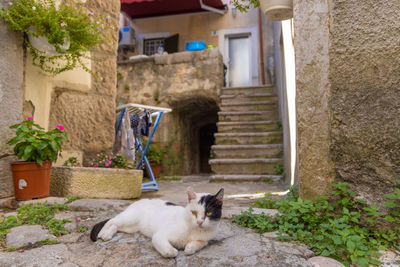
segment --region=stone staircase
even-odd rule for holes
[[[210,179],[212,181],[268,181],[272,182],[280,179],[281,176],[275,175],[274,168],[275,164],[283,164],[283,159],[279,157],[283,149],[283,135],[278,125],[278,96],[273,92],[274,88],[270,86],[223,88],[220,98],[220,102],[219,122],[217,123],[218,131],[215,135],[215,143],[212,147],[214,154],[214,159],[209,160],[213,173]]]

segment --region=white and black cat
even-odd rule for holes
[[[100,238],[105,241],[110,240],[117,231],[128,233],[132,233],[139,231],[143,234],[152,239],[153,247],[164,257],[175,257],[179,254],[177,249],[184,249],[185,255],[191,255],[205,246],[215,235],[221,218],[224,190],[222,187],[216,195],[195,193],[190,187],[187,190],[188,203],[186,207],[182,207],[159,199],[146,199],[140,200],[132,204],[124,211],[113,218],[96,224],[92,229],[90,237],[93,242]]]

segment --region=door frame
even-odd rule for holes
[[[227,29],[218,31],[218,44],[219,50],[223,57],[223,62],[228,68],[227,74],[225,80],[226,78],[226,86],[230,88],[229,79],[229,66],[228,62],[229,58],[229,38],[234,37],[240,37],[249,36],[250,40],[250,52],[249,50],[250,56],[250,77],[251,81],[249,86],[255,86],[259,85],[259,81],[258,58],[259,54],[258,41],[258,33],[256,25],[255,27],[251,27],[231,29]]]

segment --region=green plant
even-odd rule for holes
[[[25,42],[29,50],[33,57],[33,64],[40,67],[44,72],[55,75],[79,66],[89,73],[94,74],[83,62],[82,58],[88,57],[87,53],[92,51],[102,40],[102,32],[105,28],[107,17],[104,22],[98,19],[93,12],[84,8],[81,4],[76,4],[71,0],[64,1],[59,5],[56,4],[57,0],[11,0],[7,9],[3,7],[0,10],[0,18],[8,22],[10,28],[18,32],[36,37],[45,36],[49,44],[53,45],[58,54],[54,55],[49,55],[37,48],[33,47],[28,38],[25,38]]]
[[[70,195],[66,196],[65,199],[68,201],[64,204],[68,204],[71,203],[76,200],[81,199],[83,198],[79,196],[68,196]]]
[[[282,122],[278,120],[276,123],[277,125],[277,130],[281,131],[283,126],[282,127]]]
[[[76,157],[70,157],[64,162],[63,166],[72,167],[80,167],[81,165],[81,164],[77,159]]]
[[[387,248],[400,249],[400,224],[393,224],[394,227],[386,229],[378,226],[377,221],[382,220],[399,222],[400,216],[397,212],[400,207],[400,191],[396,188],[394,194],[385,195],[394,205],[390,204],[386,205],[392,218],[382,215],[374,205],[369,206],[363,201],[354,200],[355,193],[347,188],[347,183],[338,183],[332,185],[334,189],[330,197],[321,196],[313,201],[299,199],[295,190],[291,189],[288,195],[279,201],[268,195],[263,200],[259,200],[255,203],[255,207],[272,208],[278,209],[280,213],[273,217],[262,214],[253,214],[251,208],[235,218],[234,222],[240,225],[253,228],[258,232],[277,231],[279,240],[286,241],[296,240],[305,243],[318,255],[333,257],[348,266],[352,264],[359,266],[379,265],[381,263],[376,259],[379,255],[378,250]]]
[[[274,167],[274,172],[277,176],[278,175],[284,176],[284,168],[283,164],[275,164]]]
[[[215,158],[215,154],[214,150],[210,149],[209,158],[210,159],[214,159]]]
[[[14,150],[15,155],[22,161],[37,162],[40,166],[45,161],[50,160],[55,162],[61,153],[62,149],[61,149],[63,141],[68,139],[67,138],[62,125],[56,125],[56,128],[47,132],[37,124],[35,124],[32,117],[28,117],[20,123],[10,126],[11,129],[16,129],[16,136],[6,143],[11,146],[15,145]]]
[[[124,87],[125,90],[128,91],[130,90],[130,85],[129,84],[125,84]]]
[[[59,241],[58,240],[54,240],[47,239],[39,241],[41,245],[50,245],[59,244]]]
[[[146,154],[146,156],[149,161],[149,163],[154,163],[158,164],[165,160],[165,157],[167,154],[168,147],[167,146],[161,147],[161,145],[159,144],[151,143],[148,150]],[[142,146],[145,147],[146,143]]]
[[[241,12],[246,12],[251,8],[255,8],[260,7],[260,5],[259,0],[232,0],[232,4]]]
[[[127,156],[119,154],[115,155],[109,155],[101,153],[99,155],[98,153],[96,158],[89,161],[89,166],[92,167],[114,168],[132,169],[134,168],[133,164],[129,162]]]
[[[80,226],[77,228],[77,232],[82,233],[87,231],[88,229],[88,227],[86,226]]]
[[[167,181],[178,181],[182,180],[182,178],[174,176],[170,177],[160,177],[159,181],[160,180]]]
[[[5,235],[10,232],[11,228],[25,224],[31,225],[36,224],[41,225],[49,230],[49,232],[57,236],[66,234],[69,232],[64,229],[64,224],[70,221],[65,219],[62,220],[54,219],[55,214],[59,212],[67,210],[67,205],[63,204],[54,203],[51,205],[46,202],[43,203],[31,204],[26,204],[17,209],[17,215],[0,218],[0,233],[1,247],[5,248]],[[8,250],[18,249],[20,248],[15,248],[9,247]]]
[[[154,100],[157,105],[160,104],[159,93],[160,95],[158,87],[154,92]]]
[[[267,178],[263,179],[263,182],[269,184],[273,184],[274,182],[275,181],[271,178]]]

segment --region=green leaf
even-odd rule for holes
[[[353,252],[355,248],[355,244],[352,240],[348,240],[346,243],[346,245],[349,251],[352,252]]]
[[[55,151],[57,151],[57,144],[54,140],[52,142],[51,140],[50,146],[51,144],[51,148]]]
[[[13,129],[18,128],[20,125],[21,124],[15,124],[13,125],[8,128]]]
[[[397,205],[395,203],[391,202],[384,202],[384,206],[390,208],[395,208]]]
[[[333,240],[335,245],[339,245],[343,243],[342,240],[343,239],[339,236],[335,236],[337,235],[333,236],[332,235],[332,240]]]
[[[385,194],[384,196],[388,199],[392,199],[393,200],[397,199],[396,195],[394,194]]]

